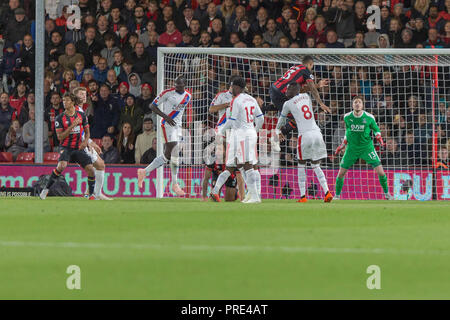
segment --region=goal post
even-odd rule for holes
[[[178,159],[180,167],[178,184],[188,192],[189,197],[200,197],[204,165],[222,157],[223,147],[216,139],[214,129],[218,117],[208,112],[211,101],[218,92],[228,89],[230,76],[237,74],[245,77],[250,94],[263,100],[264,104],[270,104],[269,87],[293,65],[301,63],[304,56],[311,55],[314,59],[314,75],[316,80],[329,79],[328,87],[319,89],[322,99],[332,110],[331,115],[321,112],[313,98],[314,115],[323,135],[329,157],[323,160],[321,164],[331,190],[334,194],[336,177],[341,157],[331,157],[344,136],[343,115],[352,110],[351,103],[352,97],[358,94],[365,96],[365,110],[374,115],[386,144],[386,149],[375,147],[388,177],[390,193],[398,200],[414,199],[419,200],[450,200],[450,177],[440,164],[448,160],[448,150],[450,146],[450,49],[327,49],[235,48],[185,48],[159,47],[158,52],[158,93],[172,86],[176,77],[182,73],[187,79],[187,88],[192,94],[192,103],[185,112],[182,139],[179,144]],[[281,152],[272,151],[271,142],[278,116],[277,112],[266,112],[264,125],[258,134],[259,167],[262,179],[262,197],[270,199],[295,198],[300,197],[297,181],[297,133],[293,132],[281,146]],[[348,171],[342,193],[342,199],[383,199],[384,195],[374,170],[363,161],[359,161]],[[157,172],[155,187],[159,198],[173,196],[170,187],[170,169],[161,167]],[[307,169],[308,198],[322,198],[323,193],[310,165]],[[158,119],[158,155],[162,154],[163,144]],[[447,148],[447,160],[443,158]]]

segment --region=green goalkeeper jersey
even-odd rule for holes
[[[373,115],[364,111],[360,117],[356,117],[353,112],[347,113],[344,117],[346,128],[346,137],[349,150],[350,149],[357,149],[374,148],[373,143],[371,135],[371,129],[376,136],[379,132],[380,134],[380,130],[376,123],[375,119]]]

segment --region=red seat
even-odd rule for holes
[[[102,139],[101,139],[95,138],[97,139],[92,139],[94,143],[95,142],[101,149],[102,145]]]
[[[17,158],[16,161],[18,163],[32,163],[34,162],[34,158],[35,154],[33,153],[20,153]]]
[[[48,152],[44,154],[44,163],[58,163],[58,161],[60,154],[56,152]]]
[[[0,162],[13,162],[13,157],[12,153],[8,152],[0,152]]]

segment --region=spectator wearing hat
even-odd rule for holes
[[[102,152],[101,156],[105,163],[106,164],[116,164],[120,163],[120,155],[118,149],[113,145],[114,141],[114,135],[110,134],[104,134],[102,138]]]
[[[426,41],[428,37],[428,33],[425,27],[424,21],[422,17],[416,17],[414,20],[413,40],[414,43],[422,43]]]
[[[243,42],[249,47],[253,47],[253,43],[254,33],[251,29],[251,25],[249,19],[245,17],[241,19],[240,24],[238,30],[239,39]]]
[[[21,3],[17,0],[12,0],[14,1],[9,1],[7,6],[3,8],[3,9],[0,16],[0,28],[1,32],[4,32],[4,30],[10,21],[14,20],[15,18],[15,10],[19,8]]]
[[[156,132],[154,129],[154,123],[151,115],[145,115],[143,119],[143,124],[142,126],[143,132],[137,136],[135,146],[135,160],[136,164],[141,164],[141,159],[145,152],[152,147],[152,143],[155,138],[156,140]]]
[[[152,114],[154,118],[154,123],[156,123],[156,115],[152,112],[150,107],[154,99],[153,90],[153,89],[150,84],[146,83],[143,83],[141,87],[141,94],[138,98],[137,101],[137,105],[143,110],[144,114]]]
[[[4,31],[3,37],[9,41],[15,44],[22,40],[26,34],[30,32],[30,28],[31,24],[27,17],[24,8],[18,8],[14,10],[14,19],[9,19]]]
[[[129,82],[128,80],[129,86],[129,93],[135,97],[137,97],[141,95],[141,79],[137,73],[131,73],[129,76]]]
[[[183,14],[177,16],[175,22],[177,29],[181,32],[188,30],[191,22],[194,18],[194,12],[192,8],[188,5],[186,4],[183,9]]]
[[[137,135],[142,132],[142,128],[144,113],[136,104],[136,98],[133,96],[128,94],[125,98],[125,103],[121,110],[120,120],[120,124],[127,122],[131,124],[135,135]]]
[[[175,22],[171,20],[167,22],[166,27],[166,31],[160,35],[158,41],[160,45],[166,46],[170,43],[172,43],[176,45],[180,44],[182,41],[182,36],[179,30],[176,29]]]
[[[145,73],[142,77],[142,83],[149,83],[152,88],[156,88],[157,86],[157,66],[156,61],[152,61],[149,67],[149,71]]]
[[[97,101],[93,101],[93,105],[94,113],[91,134],[92,138],[99,138],[103,137],[107,133],[114,134],[119,123],[120,115],[120,100],[112,96],[109,87],[103,83],[100,88],[98,97]]]

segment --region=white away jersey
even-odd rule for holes
[[[231,92],[228,90],[224,91],[222,91],[218,93],[212,101],[211,106],[219,105],[227,103],[229,103],[233,100],[233,96]],[[225,108],[227,109],[223,109],[218,112],[218,121],[217,126],[223,125],[226,121],[227,117],[227,110],[230,108]]]
[[[229,112],[229,120],[233,120],[231,127],[234,129],[255,129],[254,122],[255,118],[263,116],[263,114],[255,98],[245,93],[241,93],[232,100]]]
[[[281,114],[282,117],[286,117],[290,113],[292,114],[296,122],[298,129],[298,135],[300,136],[304,134],[305,132],[318,130],[320,133],[320,129],[316,124],[312,108],[312,102],[310,96],[307,94],[299,94],[284,103],[283,108]]]
[[[175,88],[171,88],[160,93],[153,101],[153,105],[158,106],[163,104],[162,112],[166,114],[173,119],[176,123],[176,125],[181,127],[183,114],[186,107],[191,101],[191,93],[185,90],[182,94],[176,92]],[[162,119],[160,124],[164,125],[166,120]]]

